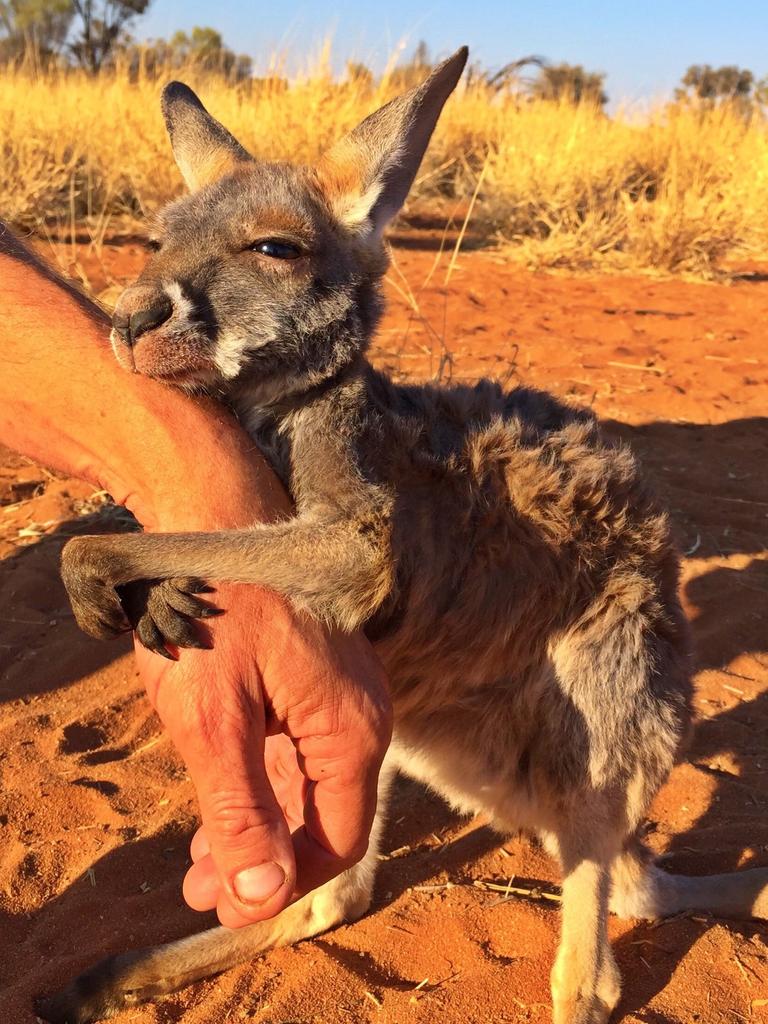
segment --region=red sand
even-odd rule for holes
[[[767,282],[757,276],[730,286],[644,279],[532,275],[485,254],[463,255],[445,288],[446,257],[423,288],[436,254],[418,246],[398,249],[397,287],[414,294],[418,315],[393,286],[391,308],[374,353],[378,362],[405,376],[424,377],[439,370],[444,337],[443,371],[461,379],[490,374],[538,385],[591,405],[632,443],[671,508],[685,559],[683,593],[697,643],[698,730],[694,746],[654,805],[648,840],[674,869],[699,873],[768,863],[768,472]],[[94,529],[93,519],[75,518],[91,488],[58,478],[5,451],[0,454],[0,1022],[32,1024],[31,995],[54,988],[105,954],[177,937],[211,922],[184,908],[179,891],[196,812],[192,787],[141,693],[127,643],[100,644],[78,633],[56,571],[60,544],[72,531]],[[118,1022],[203,1024],[245,1020],[265,1024],[550,1022],[548,979],[558,922],[556,912],[541,902],[505,901],[472,885],[475,879],[557,880],[552,863],[523,837],[503,840],[476,823],[460,821],[411,782],[398,787],[383,849],[397,852],[382,862],[373,909],[363,921],[297,947],[276,952],[157,1004],[122,1013]],[[762,924],[712,921],[702,915],[651,925],[612,921],[611,926],[626,984],[618,1020],[664,1024],[768,1021],[768,929]],[[98,289],[132,276],[144,257],[131,243],[82,260]]]

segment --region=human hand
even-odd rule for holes
[[[274,916],[293,899],[333,878],[363,856],[375,811],[378,772],[391,735],[391,710],[381,667],[365,637],[333,633],[295,612],[278,597],[250,585],[221,585],[215,596],[217,606],[227,608],[226,615],[207,621],[213,650],[184,649],[172,662],[137,646],[138,667],[150,698],[188,768],[200,802],[202,825],[192,841],[193,864],[184,881],[184,897],[195,910],[216,909],[221,923],[234,928]]]
[[[221,587],[215,599],[228,613],[210,622],[214,651],[183,650],[174,664],[141,648],[137,653],[142,679],[175,744],[186,761],[200,800],[204,827],[194,843],[195,862],[184,887],[189,903],[202,909],[216,906],[223,924],[237,925],[273,916],[294,896],[334,876],[363,853],[375,808],[376,778],[389,739],[390,710],[380,668],[365,638],[333,635],[295,614],[279,598],[253,587]],[[41,264],[0,225],[0,291],[4,312],[0,324],[0,436],[3,442],[48,465],[89,481],[131,509],[146,529],[181,531],[233,529],[291,514],[291,501],[253,442],[222,404],[189,395],[119,367],[108,344],[108,323],[104,313]],[[232,883],[238,870],[272,862],[284,872],[273,877],[275,893],[256,905],[241,902]],[[263,759],[266,732],[274,734],[267,742],[268,768]]]

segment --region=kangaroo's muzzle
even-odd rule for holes
[[[169,297],[163,293],[152,295],[150,304],[140,306],[134,310],[125,307],[119,303],[114,313],[112,322],[114,330],[122,341],[129,346],[133,346],[143,334],[160,326],[170,319],[174,312],[172,303]]]

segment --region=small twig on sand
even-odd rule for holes
[[[506,902],[514,898],[525,898],[538,901],[560,904],[562,900],[560,893],[544,890],[538,886],[510,885],[511,881],[503,884],[479,880],[474,880],[473,885],[478,888],[492,892],[499,892],[503,894],[498,903]]]
[[[649,366],[616,361],[607,361],[607,365],[613,367],[655,373],[662,376],[666,371],[665,369],[653,366]]]
[[[415,986],[414,993],[409,1000],[411,1004],[417,1003],[426,996],[435,991],[443,985],[456,979],[460,974],[459,970],[445,978],[441,979],[430,985],[429,978],[425,978]]]

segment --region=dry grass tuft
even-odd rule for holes
[[[591,106],[530,100],[477,82],[450,101],[412,195],[410,208],[454,215],[460,223],[475,192],[470,234],[503,245],[531,266],[639,269],[710,274],[727,259],[768,254],[768,126],[758,116],[749,121],[730,109],[700,110],[678,104],[660,108],[639,120],[622,113],[609,119]],[[87,230],[97,241],[177,194],[181,185],[168,148],[158,102],[161,81],[140,77],[134,81],[125,69],[95,79],[81,72],[0,70],[0,210],[5,218],[34,230],[61,231]],[[199,91],[208,107],[259,157],[313,162],[326,146],[393,93],[387,77],[376,86],[334,80],[321,62],[316,69],[289,82],[278,78],[232,86],[216,78],[175,72]]]

